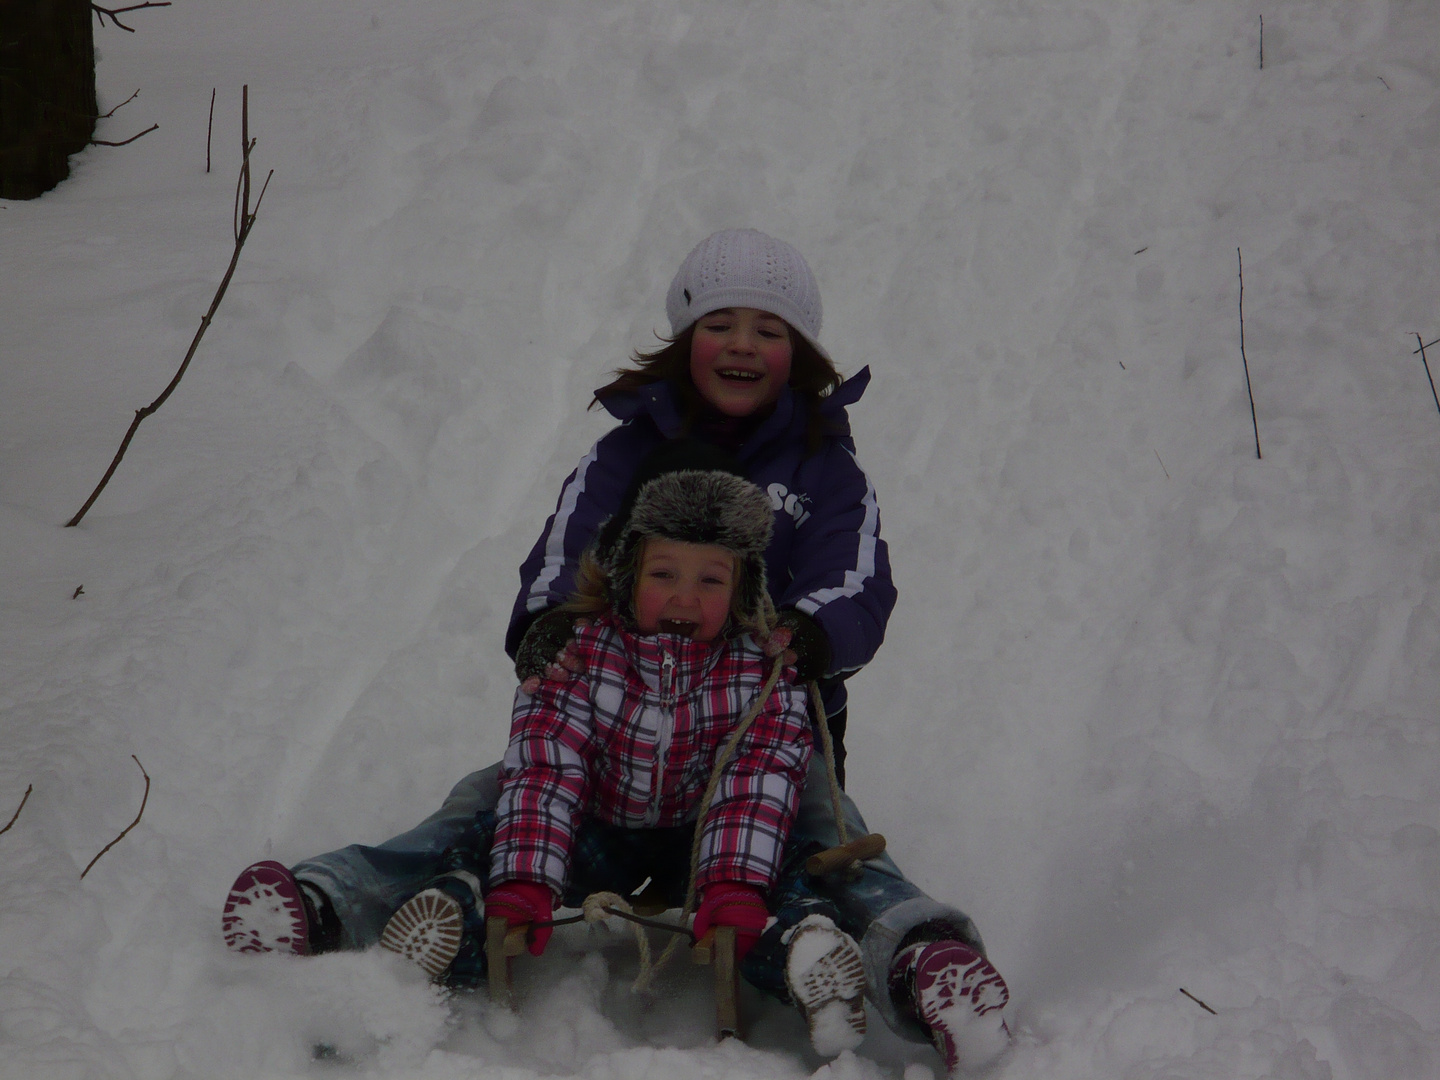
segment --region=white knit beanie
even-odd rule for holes
[[[814,275],[800,252],[792,246],[754,229],[725,229],[712,234],[695,247],[685,259],[670,286],[665,302],[673,336],[677,336],[704,315],[726,307],[749,307],[776,314],[797,331],[828,360],[828,354],[818,340],[822,318],[820,294]]]

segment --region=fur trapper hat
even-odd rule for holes
[[[773,530],[773,512],[768,495],[742,475],[732,458],[708,444],[687,440],[662,445],[642,462],[618,513],[603,525],[597,537],[593,555],[608,577],[610,603],[625,620],[634,621],[633,598],[640,543],[648,537],[720,546],[736,554],[741,570],[732,607],[744,624],[757,628],[773,622],[773,607],[768,596],[765,555]]]

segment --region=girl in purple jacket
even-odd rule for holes
[[[780,640],[790,644],[802,680],[819,679],[842,786],[844,782],[845,678],[870,661],[881,643],[895,597],[874,489],[856,459],[846,409],[862,396],[870,378],[868,368],[843,381],[819,340],[822,313],[818,286],[806,261],[793,246],[751,229],[725,229],[706,238],[688,255],[669,287],[666,304],[672,337],[660,351],[636,356],[634,366],[597,391],[594,399],[622,423],[595,444],[562,486],[557,507],[520,570],[521,584],[505,642],[523,683],[575,664],[565,647],[571,636],[570,617],[560,608],[573,588],[578,561],[604,519],[614,515],[640,461],[659,444],[686,436],[731,452],[747,478],[767,493],[775,518],[774,534],[766,553],[768,577],[780,620]]]

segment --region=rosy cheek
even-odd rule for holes
[[[787,344],[779,345],[765,356],[767,372],[771,379],[782,384],[788,383],[792,362],[792,351]]]
[[[718,348],[712,343],[698,339],[692,344],[691,357],[691,379],[697,379],[709,373],[719,352]]]

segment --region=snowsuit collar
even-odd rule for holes
[[[684,423],[673,385],[666,381],[658,381],[633,392],[613,395],[602,402],[605,409],[618,420],[627,421],[642,415],[648,416],[666,439],[679,438],[684,432]],[[803,403],[790,387],[786,386],[771,413],[745,441],[736,454],[742,460],[754,453],[757,449],[794,430],[803,431],[808,421]],[[839,437],[849,437],[850,429],[846,408],[861,398],[872,376],[867,365],[821,401],[820,414],[826,419],[828,432]]]
[[[708,677],[729,643],[724,636],[710,642],[698,642],[680,634],[664,633],[644,635],[625,625],[611,614],[599,621],[614,630],[632,669],[650,691],[666,695],[683,695],[689,693]]]

